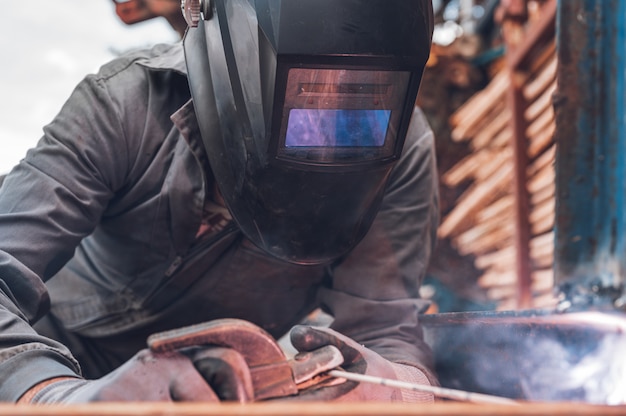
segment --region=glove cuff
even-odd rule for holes
[[[396,363],[392,363],[397,380],[410,383],[430,386],[431,384],[426,376],[422,371],[415,367],[403,364]],[[432,393],[415,391],[403,389],[401,391],[402,397],[402,401],[408,403],[434,403],[434,396]]]
[[[76,377],[62,376],[52,378],[39,383],[32,387],[28,390],[17,400],[16,404],[28,404],[33,402],[33,398],[42,390],[49,385],[62,381],[69,380],[76,380]]]
[[[73,377],[64,377],[62,378],[52,379],[47,382],[41,383],[35,387],[35,391],[31,396],[29,403],[34,404],[56,404],[63,403],[65,398],[71,395],[74,391],[88,383],[86,380]],[[30,389],[25,396],[29,394],[34,389]]]

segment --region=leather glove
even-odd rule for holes
[[[318,328],[303,326],[295,326],[291,332],[291,343],[300,352],[311,351],[326,345],[334,345],[339,349],[344,357],[343,369],[351,372],[421,384],[430,385],[426,376],[416,367],[390,362],[375,352],[359,344],[353,340],[329,328]],[[402,390],[384,386],[367,383],[360,383],[349,381],[344,383],[325,387],[314,387],[300,392],[294,399],[298,400],[333,401],[376,401],[399,402],[434,402],[433,394]]]
[[[30,403],[53,404],[70,404],[103,401],[199,401],[216,402],[222,400],[248,401],[253,395],[252,385],[248,368],[242,356],[232,349],[213,347],[194,347],[178,351],[163,353],[154,353],[146,349],[141,351],[124,364],[104,377],[94,380],[74,379],[68,378],[49,384],[38,390],[36,386],[25,395]]]

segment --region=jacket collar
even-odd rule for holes
[[[202,160],[204,150],[200,134],[197,120],[192,100],[191,99],[169,117],[179,131],[193,153]],[[163,45],[159,45],[154,48],[160,49],[156,55],[138,62],[141,65],[151,70],[158,71],[174,71],[186,77],[187,72],[182,41],[173,44]]]
[[[183,44],[181,40],[173,44],[169,44],[157,45],[155,48],[159,53],[152,57],[147,58],[138,62],[141,65],[152,70],[163,71],[174,71],[182,75],[187,76],[187,71],[184,54]]]

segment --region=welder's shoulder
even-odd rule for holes
[[[402,159],[421,159],[426,155],[432,152],[434,148],[434,134],[424,113],[420,108],[416,106],[413,111],[410,124],[407,133],[403,149],[403,154]]]
[[[422,140],[427,136],[432,136],[432,130],[426,117],[423,111],[417,106],[415,106],[412,113],[411,120],[407,134],[407,140],[416,141],[421,139]]]
[[[86,76],[86,81],[106,90],[113,96],[132,97],[138,98],[147,93],[149,89],[159,86],[167,88],[168,80],[185,79],[185,65],[181,43],[174,44],[167,44],[157,45],[149,49],[130,51],[112,60],[100,67],[99,72]],[[157,78],[161,81],[155,83]]]
[[[149,70],[166,72],[170,71],[182,74],[186,73],[182,45],[179,41],[172,44],[160,44],[148,49],[144,49],[132,50],[125,53],[103,65],[95,76],[100,79],[105,80],[130,71],[142,71]]]

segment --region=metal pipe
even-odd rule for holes
[[[557,144],[556,165],[555,277],[555,284],[566,299],[564,306],[581,310],[593,307],[623,307],[625,298],[626,250],[626,43],[625,29],[626,0],[559,0],[557,14],[558,88],[554,99],[556,118],[555,140]]]

